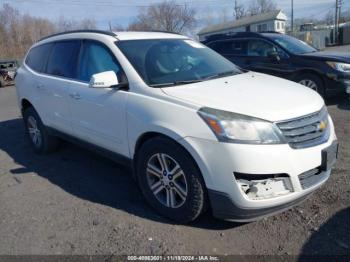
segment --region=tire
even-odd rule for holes
[[[175,142],[169,139],[161,137],[157,137],[145,142],[137,153],[136,162],[136,173],[140,188],[148,203],[159,213],[164,216],[179,223],[188,223],[199,217],[206,209],[208,201],[206,189],[202,176],[196,164],[188,152]],[[163,164],[167,163],[169,171],[173,170],[173,172],[164,172],[165,168],[162,169],[160,159],[163,160]],[[180,168],[175,169],[176,163]],[[153,193],[160,190],[157,194]],[[152,191],[151,186],[155,189]]]
[[[39,116],[33,107],[30,107],[24,110],[24,119],[26,131],[30,142],[35,152],[39,154],[45,154],[54,151],[58,146],[58,139],[48,134],[47,130],[43,124]]]
[[[322,97],[325,97],[325,89],[324,84],[321,78],[318,76],[314,74],[310,73],[305,73],[297,76],[294,80],[296,82],[306,86],[314,90],[319,93]]]

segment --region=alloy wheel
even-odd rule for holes
[[[308,79],[304,79],[299,82],[299,83],[316,91],[318,91],[318,89],[317,84],[312,80]]]
[[[37,121],[33,116],[29,116],[27,122],[28,129],[29,135],[33,143],[36,147],[40,147],[42,143],[42,136],[41,132],[38,127]]]
[[[184,173],[178,162],[168,155],[163,153],[159,153],[152,156],[149,160],[147,164],[147,169],[146,171],[148,184],[152,192],[158,201],[165,206],[171,208],[177,208],[182,206],[186,201],[188,192],[188,188],[186,178]]]

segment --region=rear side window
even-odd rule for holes
[[[51,54],[48,61],[46,73],[52,75],[69,78],[75,78],[76,72],[76,68],[78,55],[80,50],[81,42],[82,41],[76,40],[72,41],[57,42],[53,45],[52,49]]]
[[[25,61],[25,62],[29,67],[35,71],[39,72],[43,72],[45,67],[50,50],[52,46],[52,44],[45,44],[32,48],[30,51]]]
[[[228,41],[223,41],[215,42],[212,44],[208,46],[213,49],[219,53],[223,55],[246,55],[247,53],[247,41],[245,40],[232,40]]]

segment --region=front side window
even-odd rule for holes
[[[131,40],[117,41],[116,44],[146,83],[151,86],[169,86],[183,83],[203,81],[214,78],[241,73],[241,71],[232,63],[214,51],[199,43],[188,39],[154,39],[150,40]]]
[[[252,56],[267,57],[273,52],[275,52],[277,51],[275,47],[271,44],[265,41],[261,40],[249,40],[248,45],[248,56]]]
[[[35,47],[30,50],[25,62],[29,67],[35,71],[39,72],[43,72],[50,50],[52,46],[52,44],[44,44],[39,46]]]
[[[107,71],[114,71],[117,76],[121,77],[121,68],[119,64],[114,56],[106,47],[99,43],[94,41],[85,41],[79,64],[78,75],[78,79],[85,82],[88,82],[93,74],[95,74]]]
[[[48,61],[46,73],[51,75],[69,78],[75,78],[77,60],[80,49],[81,41],[77,40],[69,41],[56,42],[52,48],[51,54]]]

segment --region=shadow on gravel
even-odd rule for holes
[[[338,108],[342,110],[350,110],[350,99],[349,95],[343,94],[342,94],[330,98],[326,100],[327,107],[328,106],[333,105],[337,105]]]
[[[301,253],[304,255],[350,255],[350,207],[339,212],[332,217],[326,223],[320,227],[318,231],[314,232],[304,246]],[[298,261],[308,261],[308,257],[301,257]]]
[[[47,155],[40,156],[35,154],[32,150],[25,134],[22,119],[16,119],[7,121],[0,122],[0,149],[6,153],[17,163],[23,167],[10,170],[11,174],[18,176],[30,172],[34,172],[69,193],[79,198],[92,202],[108,206],[125,211],[131,214],[158,222],[171,224],[171,221],[160,216],[148,206],[132,177],[131,170],[119,165],[92,152],[65,142],[57,152]],[[216,230],[230,229],[242,225],[238,223],[233,223],[217,220],[209,212],[201,218],[187,226]]]

